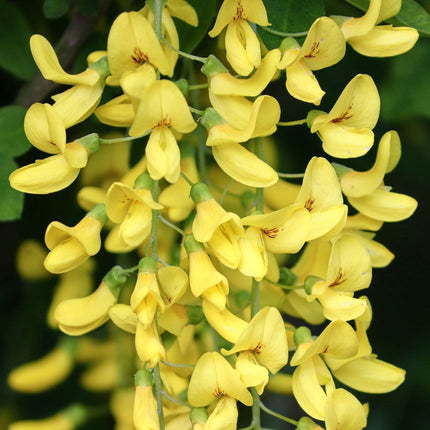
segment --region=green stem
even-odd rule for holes
[[[188,407],[188,408],[192,409],[192,406],[184,402],[178,400],[172,397],[164,391],[162,391],[162,395],[171,401],[177,404]]]
[[[202,83],[204,84],[189,85],[188,89],[191,91],[194,90],[205,89],[209,87],[208,83]]]
[[[159,210],[153,209],[152,212],[152,216],[151,237],[150,241],[151,243],[151,255],[154,259],[158,260],[158,224]],[[159,192],[159,181],[155,179],[152,194],[154,202],[158,202]]]
[[[178,364],[169,362],[165,360],[161,360],[162,363],[168,366],[173,367],[183,368],[188,367],[194,368],[196,366],[192,364]]]
[[[129,136],[120,138],[108,139],[99,138],[100,143],[105,144],[111,144],[126,141],[130,141],[138,139],[146,136],[150,134],[152,130],[153,129],[149,130],[143,134],[139,136]]]
[[[195,113],[201,116],[204,114],[204,111],[199,109],[194,108],[190,106],[189,105],[189,110],[193,113]]]
[[[171,223],[159,214],[158,213],[158,218],[164,223],[176,231],[180,234],[185,237],[187,235],[184,230],[183,230],[175,225]]]
[[[265,277],[264,280],[270,283],[271,284],[279,287],[286,290],[292,290],[303,289],[304,287],[304,285],[297,285],[293,286],[277,283]]]
[[[282,122],[278,122],[277,125],[280,126],[292,126],[305,124],[307,121],[306,117],[305,119],[290,121]]]
[[[219,204],[222,206],[224,200],[226,195],[227,195],[228,189],[233,181],[233,180],[234,179],[230,178],[222,193],[222,194],[219,200]]]
[[[257,392],[255,386],[250,389],[252,396],[253,400],[252,409],[252,420],[251,425],[254,430],[261,430],[261,425],[260,406],[261,402],[260,401],[259,395]]]
[[[161,38],[166,45],[172,50],[185,58],[195,61],[198,61],[204,64],[205,62],[206,64],[207,59],[206,57],[202,57],[194,55],[181,51],[178,49],[174,47],[167,41],[165,37],[162,36]]]
[[[282,178],[302,178],[304,177],[304,173],[298,173],[294,174],[284,173],[277,172],[278,176]]]
[[[268,414],[273,416],[279,419],[289,423],[293,425],[298,426],[298,421],[296,421],[290,418],[284,416],[268,408],[260,401],[259,405],[262,410]]]
[[[272,29],[268,27],[259,26],[260,29],[262,29],[267,32],[278,36],[285,37],[297,37],[306,36],[308,33],[308,31],[293,33],[288,33],[275,30]]]
[[[157,403],[157,412],[159,419],[160,430],[165,430],[165,426],[163,410],[162,397],[162,385],[160,373],[159,365],[157,362],[157,364],[154,368],[152,373],[154,380],[155,391]]]
[[[195,184],[182,172],[181,171],[181,175],[190,186],[192,187]]]

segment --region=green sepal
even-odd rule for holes
[[[74,357],[78,346],[78,343],[79,337],[68,336],[66,337],[62,337],[59,342],[58,347],[62,349],[63,349],[69,353],[71,357]]]
[[[200,124],[201,124],[205,127],[208,132],[211,127],[218,125],[224,124],[225,122],[221,116],[214,108],[211,107],[206,109],[200,119]]]
[[[213,76],[217,74],[224,73],[228,73],[228,69],[224,66],[218,58],[211,54],[207,58],[204,64],[201,69],[201,72],[206,75],[209,79]]]
[[[88,68],[93,69],[94,69],[100,76],[103,82],[110,75],[111,75],[109,67],[108,62],[107,56],[104,56],[94,63]]]
[[[138,269],[139,273],[143,272],[156,273],[157,271],[158,265],[157,260],[151,257],[144,257],[142,258],[141,258],[138,265]]]
[[[196,240],[192,234],[190,234],[185,238],[184,242],[184,246],[187,252],[187,254],[190,254],[194,252],[201,252],[205,250],[205,249],[204,245]]]
[[[213,197],[210,192],[208,187],[205,183],[201,182],[200,182],[198,183],[197,183],[192,186],[190,191],[190,195],[194,203],[200,203],[212,199]]]
[[[185,309],[188,320],[190,324],[196,325],[203,321],[205,317],[201,306],[193,305],[185,305]]]
[[[141,369],[136,372],[134,376],[134,380],[135,386],[151,386],[154,384],[154,380],[151,371],[147,369]]]
[[[312,124],[316,117],[327,114],[326,113],[326,112],[318,110],[313,110],[309,111],[306,118],[307,122],[307,125],[310,129],[312,126]]]
[[[134,183],[134,188],[137,189],[146,189],[152,191],[154,186],[154,181],[147,172],[144,172],[137,177]]]
[[[302,417],[298,422],[298,424],[296,428],[296,430],[315,430],[317,427],[316,423],[310,418],[308,417]]]
[[[92,133],[90,134],[85,136],[81,138],[75,140],[74,142],[82,146],[87,150],[89,156],[99,151],[100,147],[100,141],[99,137],[97,133]]]
[[[311,332],[309,328],[304,326],[302,326],[297,328],[294,332],[293,339],[296,346],[300,345],[300,344],[313,341],[313,338]]]
[[[352,171],[353,169],[338,163],[332,162],[331,164],[335,171],[338,178],[340,178],[344,175]]]
[[[105,206],[106,205],[102,203],[95,205],[92,210],[88,212],[86,216],[96,219],[104,225],[109,219],[106,212]]]
[[[287,51],[293,49],[300,48],[300,46],[296,40],[292,37],[287,37],[283,39],[281,43],[280,48],[282,54]]]
[[[189,82],[184,78],[182,78],[174,82],[184,96],[187,97],[189,92]]]
[[[127,279],[127,271],[117,264],[116,266],[112,267],[103,278],[103,282],[108,285],[109,288],[115,298],[118,298],[121,287],[126,283]]]
[[[304,289],[305,291],[308,295],[312,294],[312,289],[315,284],[319,282],[323,281],[325,280],[317,276],[311,275],[310,275],[306,277],[304,283]]]
[[[278,281],[278,283],[288,286],[292,286],[296,283],[298,278],[297,275],[292,272],[289,268],[283,267],[280,270],[280,277]]]
[[[62,410],[61,413],[67,416],[71,420],[73,424],[73,428],[77,427],[83,424],[87,421],[88,417],[88,413],[87,409],[84,405],[77,403],[75,403]]]
[[[203,424],[207,422],[208,416],[207,409],[203,407],[193,407],[190,414],[190,419],[192,424],[198,424],[196,423]]]

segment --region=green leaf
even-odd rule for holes
[[[192,52],[209,30],[213,20],[215,19],[216,13],[216,0],[186,0],[196,11],[198,16],[199,22],[198,26],[196,27],[191,26],[180,20],[175,18],[175,24],[178,32],[180,43],[180,49],[185,52]]]
[[[17,164],[9,157],[0,156],[0,193],[1,197],[0,202],[0,221],[10,221],[19,219],[23,209],[24,194],[11,188],[8,178],[11,172],[18,168]]]
[[[402,4],[401,9],[395,17],[386,21],[395,25],[406,26],[415,28],[421,35],[430,36],[430,16],[424,8],[414,0],[402,0]],[[369,4],[369,0],[345,0],[349,3],[364,11],[367,11]]]
[[[26,152],[31,146],[25,135],[23,123],[26,111],[23,107],[17,106],[8,106],[0,108],[0,156],[7,155],[11,157],[16,157]]]
[[[430,118],[430,81],[428,78],[428,64],[430,64],[430,40],[426,39],[421,39],[414,48],[414,49],[400,56],[393,58],[389,76],[382,83],[380,87],[381,105],[381,116],[384,120],[395,121],[409,119],[415,117],[423,117]]]
[[[295,33],[308,31],[313,22],[318,18],[325,15],[324,0],[314,0],[310,1],[296,0],[286,0],[282,1],[276,0],[264,0],[269,22],[271,23],[270,29],[286,33]],[[259,35],[268,49],[278,48],[281,42],[284,37],[271,34],[265,31],[263,27],[259,27],[258,30]]]
[[[44,0],[43,7],[43,12],[44,16],[48,19],[55,19],[59,18],[63,16],[68,12],[70,5],[70,0]]]
[[[0,0],[0,67],[6,70],[15,76],[21,79],[26,80],[32,77],[36,70],[36,66],[32,58],[29,45],[29,41],[32,31],[26,19],[19,9],[15,5],[10,3],[5,0]]]

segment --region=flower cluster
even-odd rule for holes
[[[267,51],[255,31],[270,25],[262,0],[224,0],[209,35],[225,43],[225,63],[212,54],[204,58],[181,52],[176,19],[198,26],[198,13],[184,0],[151,1],[141,11],[120,13],[110,28],[105,51],[90,54],[86,71],[72,76],[63,70],[50,43],[41,35],[33,35],[30,41],[33,56],[44,78],[72,87],[53,97],[54,103],[35,103],[28,109],[23,127],[33,147],[52,155],[11,173],[11,187],[27,193],[44,194],[66,189],[82,172],[78,203],[87,213],[73,228],[53,220],[45,231],[46,255],[33,243],[27,245],[25,277],[60,275],[47,319],[49,327],[67,334],[47,356],[12,370],[8,385],[20,392],[40,393],[64,381],[78,362],[87,366],[81,377],[82,386],[91,391],[111,391],[110,412],[121,430],[194,430],[237,429],[239,402],[253,409],[250,429],[261,429],[260,411],[277,416],[300,429],[359,430],[365,427],[369,408],[346,388],[367,393],[387,393],[404,381],[405,371],[376,358],[366,334],[373,315],[368,297],[359,294],[371,285],[373,268],[386,267],[395,256],[373,237],[383,224],[411,217],[418,203],[411,197],[391,191],[384,178],[400,161],[400,137],[390,130],[380,138],[374,165],[364,172],[331,161],[330,156],[345,162],[371,151],[380,109],[379,93],[371,75],[357,74],[343,89],[329,112],[312,109],[302,121],[279,122],[288,111],[266,88],[285,71],[287,92],[295,99],[318,106],[325,94],[313,72],[339,63],[349,45],[363,56],[388,56],[400,54],[411,48],[419,37],[415,29],[377,24],[397,14],[401,1],[371,0],[368,11],[361,17],[318,17],[301,40],[286,35],[277,48]],[[278,126],[304,124],[320,138],[326,157],[311,157],[299,183],[276,171],[277,149],[273,143]],[[38,423],[14,422],[8,429],[72,429],[91,417],[83,405],[72,406]],[[281,416],[264,405],[260,399],[267,390],[294,396],[305,415],[298,420]],[[67,130],[94,114],[100,123],[120,129],[119,137],[111,139],[93,133],[68,143]],[[116,256],[118,264],[109,270],[94,290],[92,280],[101,246]],[[144,146],[144,156],[130,168],[127,161],[132,141]],[[115,87],[119,95],[99,105],[105,85]],[[197,84],[197,70],[189,60],[203,63]],[[180,56],[187,57],[179,74]],[[97,329],[101,334],[95,338],[90,333]]]

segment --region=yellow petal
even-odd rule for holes
[[[319,105],[325,93],[320,87],[316,78],[304,61],[299,61],[286,68],[286,87],[288,92],[295,98],[302,101]]]
[[[256,72],[249,79],[240,79],[233,76],[229,73],[220,73],[213,76],[210,81],[210,89],[214,95],[220,95],[253,96],[257,96],[261,94],[274,76],[281,55],[279,49],[275,49],[270,51],[266,54]]]
[[[79,175],[80,169],[71,167],[67,162],[63,154],[58,154],[41,160],[37,160],[32,164],[20,168],[11,173],[9,180],[12,188],[22,192],[33,194],[49,194],[63,189],[69,186]]]
[[[126,72],[121,75],[120,82],[121,87],[126,95],[132,98],[140,99],[145,89],[150,85],[156,80],[156,72],[153,66],[148,63],[145,63],[134,70]]]
[[[163,125],[170,126],[182,133],[188,133],[194,130],[197,125],[192,116],[185,98],[179,89],[172,81],[166,80],[157,80],[150,85],[143,93],[136,116],[136,119],[130,131],[130,136],[138,136],[158,125]]]
[[[354,359],[333,372],[333,376],[344,384],[356,390],[369,393],[385,393],[395,390],[404,381],[406,372],[402,369],[371,356]]]
[[[24,393],[40,393],[48,390],[58,385],[66,379],[73,369],[73,357],[71,352],[65,347],[57,346],[46,355],[39,359],[19,366],[9,373],[7,381],[9,386],[16,391]]]
[[[322,324],[325,320],[322,310],[322,306],[316,300],[309,303],[304,295],[301,295],[299,291],[292,291],[286,295],[282,308],[283,312],[284,312],[294,317],[300,318],[311,324],[316,325]],[[307,294],[303,292],[305,296]]]
[[[136,329],[135,342],[135,346],[139,359],[148,365],[149,369],[155,367],[160,361],[160,360],[165,358],[166,352],[159,336],[154,322],[149,328],[145,329],[139,321],[138,321]]]
[[[51,154],[55,154],[59,152],[63,152],[66,144],[66,133],[64,125],[60,117],[52,106],[48,104],[35,103],[28,108],[24,121],[24,128],[26,136],[33,146],[43,151]]]
[[[237,269],[247,276],[254,277],[258,282],[266,275],[268,268],[268,259],[261,230],[252,226],[250,226],[245,232],[243,237],[240,239],[239,243],[241,255],[241,260]]]
[[[267,369],[259,364],[258,363],[254,355],[250,352],[246,351],[241,351],[236,360],[235,368],[240,372],[242,381],[243,381],[246,387],[256,387],[257,393],[261,395],[269,379],[269,373]]]
[[[370,170],[363,172],[352,171],[347,173],[341,177],[340,181],[343,193],[348,196],[355,197],[361,197],[374,191],[383,181],[384,176],[388,169],[390,160],[393,160],[393,164],[396,164],[391,155],[391,147],[398,148],[400,145],[400,141],[396,132],[387,132],[381,139],[378,147],[378,151],[374,166]]]
[[[132,106],[131,101],[127,95],[123,94],[98,107],[94,113],[99,121],[105,124],[117,127],[129,127],[133,124],[135,117],[135,113]]]
[[[109,287],[106,283],[102,282],[98,288],[89,296],[77,299],[66,300],[59,304],[55,312],[55,317],[59,324],[60,329],[67,334],[74,336],[78,336],[86,333],[100,326],[108,320],[108,311],[111,306],[117,302]]]
[[[341,28],[345,38],[347,40],[353,37],[360,36],[367,34],[374,26],[377,22],[381,8],[382,0],[371,0],[369,7],[367,11],[362,17],[358,18],[353,18],[344,23]]]
[[[348,40],[348,42],[359,54],[374,57],[388,57],[402,54],[410,50],[414,46],[418,39],[419,35],[416,29],[408,27],[394,27],[391,25],[375,26],[369,33],[358,37],[354,37]]]
[[[166,7],[169,11],[171,16],[178,18],[190,25],[196,27],[198,24],[198,17],[196,12],[194,8],[188,3],[184,0],[169,0],[166,5]]]
[[[187,289],[188,285],[188,277],[185,271],[179,267],[173,266],[162,267],[162,268],[158,270],[158,277],[160,286],[160,290],[163,296],[166,303],[166,308],[171,306],[179,300],[185,293]]]
[[[264,188],[272,185],[276,183],[278,179],[277,172],[265,162],[259,158],[254,154],[238,143],[233,142],[212,147],[212,152],[215,159],[218,164],[224,172],[238,182],[253,187],[260,187]]]
[[[403,220],[411,216],[414,212],[417,206],[417,201],[413,198],[404,194],[401,194],[387,191],[382,188],[378,188],[373,193],[357,198],[348,198],[351,205],[359,211],[368,216],[382,221],[386,221],[390,222]]]
[[[62,68],[58,60],[56,53],[46,38],[40,35],[36,34],[30,38],[30,46],[34,60],[45,79],[53,81],[58,83],[75,85],[79,84],[94,85],[100,78],[99,74],[94,70],[88,69],[81,73],[76,75],[72,75],[65,72]]]
[[[152,391],[152,385],[145,386],[136,386],[135,389],[134,405],[133,410],[133,420],[136,430],[160,430],[159,419],[157,412],[157,402]]]
[[[202,305],[203,311],[208,322],[212,327],[216,331],[223,337],[230,342],[235,343],[238,341],[240,335],[247,326],[246,322],[232,313],[226,308],[221,311],[217,310],[213,305],[205,300],[203,300]]]
[[[337,389],[330,393],[329,393],[327,397],[325,417],[326,426],[326,430],[334,430],[338,429],[347,430],[360,430],[367,425],[367,416],[364,406],[350,393],[343,389]]]
[[[110,307],[108,313],[110,318],[115,325],[125,331],[134,334],[136,331],[137,321],[137,316],[130,305],[120,304],[115,304]]]
[[[227,396],[223,396],[217,403],[215,409],[212,411],[204,425],[204,430],[215,430],[219,429],[228,430],[236,430],[237,428],[238,412],[236,403],[236,399]],[[195,429],[194,425],[192,429]]]
[[[252,397],[241,380],[239,371],[233,369],[227,361],[217,352],[207,352],[201,356],[194,369],[188,388],[188,400],[192,406],[199,407],[208,405],[221,396],[228,396],[238,400],[248,406],[252,405]]]
[[[323,307],[324,316],[328,319],[333,321],[337,320],[348,321],[356,318],[363,314],[366,308],[366,301],[363,299],[357,299],[352,297],[352,293],[345,293],[329,290],[324,294],[318,298]]]
[[[144,16],[137,12],[124,12],[118,16],[112,25],[109,34],[107,43],[108,59],[111,75],[116,78],[120,78],[123,73],[137,68],[146,61],[156,66],[162,74],[171,76],[173,71],[162,49],[154,30]]]

